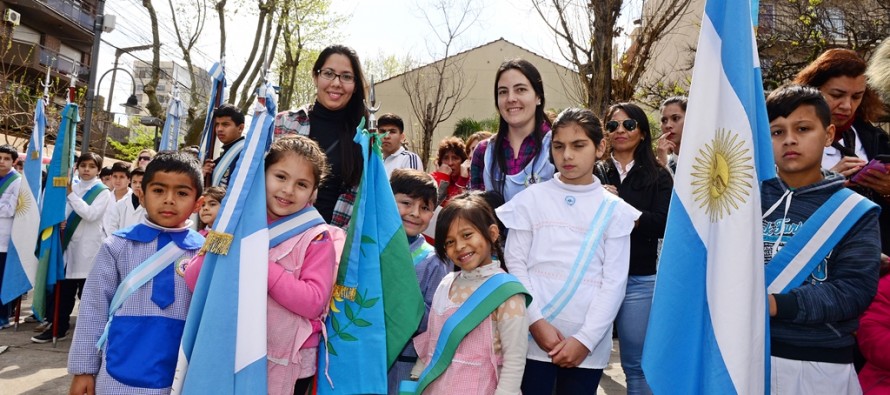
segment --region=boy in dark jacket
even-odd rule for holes
[[[761,188],[763,215],[764,250],[769,298],[771,354],[771,393],[820,393],[853,394],[861,392],[853,365],[854,333],[858,326],[858,317],[868,306],[876,292],[880,259],[879,208],[868,200],[844,187],[844,179],[840,174],[821,170],[822,151],[832,142],[834,126],[830,124],[830,111],[819,91],[813,88],[794,85],[778,89],[767,98],[767,108],[778,177],[764,182]]]

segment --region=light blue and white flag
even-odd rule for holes
[[[768,390],[766,368],[768,361],[761,211],[759,183],[775,175],[761,76],[749,1],[727,0],[708,0],[702,20],[687,111],[682,154],[679,159],[643,356],[643,370],[654,393],[707,394],[762,394]]]
[[[264,156],[271,142],[275,112],[275,103],[271,86],[267,82],[258,95],[258,106],[246,138],[246,146],[233,174],[213,231],[209,233],[202,251],[206,254],[193,295],[183,335],[173,387],[173,394],[185,394],[206,393],[210,388],[215,395],[242,394],[263,394],[267,392],[266,317],[269,235],[266,219]]]
[[[186,112],[181,99],[179,98],[177,89],[169,102],[167,109],[167,113],[159,146],[159,150],[178,150],[180,142],[181,118]]]
[[[39,204],[43,147],[46,123],[44,98],[38,100],[34,115],[34,125],[26,154],[24,160],[24,171],[19,190],[19,195],[11,235],[3,278],[3,283],[0,287],[0,303],[8,303],[33,288],[36,279],[38,262],[36,251],[39,233],[40,215]]]
[[[211,90],[204,126],[201,137],[199,149],[199,160],[203,163],[205,159],[212,158],[216,140],[216,136],[213,127],[213,112],[223,101],[226,85],[224,59],[223,59],[213,65],[209,73],[211,78]]]

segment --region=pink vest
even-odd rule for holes
[[[492,395],[497,389],[498,373],[503,360],[494,350],[494,323],[490,315],[465,337],[458,346],[451,363],[442,375],[428,386],[424,392],[425,394],[448,395]],[[419,357],[425,364],[429,363],[435,350],[440,333],[445,322],[461,305],[450,301],[448,294],[455,276],[446,276],[438,290],[446,291],[442,297],[437,293],[430,310],[428,330],[415,338],[414,342]]]

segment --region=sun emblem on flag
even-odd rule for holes
[[[711,222],[716,222],[732,211],[738,208],[740,203],[745,201],[752,186],[750,182],[753,178],[752,173],[753,168],[751,164],[752,158],[748,148],[743,148],[744,141],[736,134],[722,128],[717,130],[715,138],[700,151],[693,166],[693,195],[700,208],[705,208]]]
[[[33,202],[25,193],[20,193],[18,196],[15,212],[15,216],[20,216],[27,212],[31,209],[32,203]]]

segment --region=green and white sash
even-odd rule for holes
[[[76,211],[72,210],[66,221],[66,225],[65,232],[63,236],[62,244],[63,250],[66,249],[77,228],[83,219],[80,216]],[[89,205],[91,205],[99,195],[102,192],[108,189],[103,183],[99,182],[86,192],[82,199]]]
[[[2,196],[13,182],[22,177],[19,173],[13,170],[11,170],[7,175],[0,179],[0,196]]]

